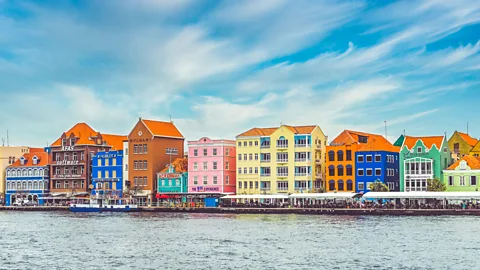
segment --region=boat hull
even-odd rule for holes
[[[71,212],[97,212],[95,213],[104,212],[134,212],[139,211],[138,207],[135,205],[102,205],[104,206],[96,205],[72,205],[68,207]]]

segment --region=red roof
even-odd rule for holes
[[[35,166],[45,166],[49,164],[49,157],[48,153],[43,151],[44,152],[37,152],[27,153],[22,156],[25,160],[25,164],[21,166],[21,158],[14,162],[12,165],[8,166],[9,167],[16,167]],[[34,156],[38,158],[38,162],[37,164],[33,164],[33,160]]]
[[[175,161],[172,162],[172,166],[173,166],[175,172],[178,173],[188,172],[188,159],[186,158],[176,158]],[[169,167],[168,166],[161,170],[162,173],[167,172]]]
[[[85,123],[77,123],[76,125],[71,128],[71,129],[64,133],[68,139],[72,134],[78,139],[76,142],[77,145],[94,145],[95,141],[89,139],[93,136],[96,136],[98,133],[88,125]],[[61,136],[60,138],[55,141],[51,146],[61,146],[62,138]]]
[[[471,146],[473,147],[477,144],[479,140],[476,139],[471,137],[470,135],[466,134],[467,133],[458,132],[458,133],[462,138],[463,139]]]
[[[416,144],[418,140],[421,140],[425,146],[429,149],[431,149],[435,144],[438,149],[441,149],[444,140],[444,136],[431,136],[419,137],[405,136],[404,144],[408,149],[412,149]]]
[[[102,138],[106,141],[108,145],[112,146],[112,149],[110,150],[123,150],[123,141],[127,140],[127,136],[121,135],[106,134],[102,134]]]
[[[466,161],[468,166],[473,170],[479,170],[480,168],[480,157],[476,157],[469,155],[466,155],[446,169],[449,170],[455,170],[459,165],[461,161]]]
[[[253,128],[245,132],[238,135],[236,136],[239,137],[260,136],[269,136],[276,131],[279,127],[273,127],[269,128]],[[311,134],[313,131],[317,126],[316,125],[304,126],[296,126],[282,125],[284,126],[290,130],[295,134]]]
[[[184,137],[173,123],[174,122],[166,122],[151,120],[147,120],[143,119],[141,120],[154,136],[165,137],[170,137],[181,138],[183,139]]]

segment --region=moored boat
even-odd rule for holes
[[[103,205],[99,204],[71,204],[68,209],[72,212],[134,212],[139,210],[138,206],[133,204],[128,204],[124,205],[120,204],[107,204]]]

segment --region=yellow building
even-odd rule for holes
[[[470,154],[471,155],[476,157],[480,157],[480,141],[478,141],[475,146],[471,149]]]
[[[291,126],[283,125],[275,128],[253,128],[241,134],[236,137],[237,149],[237,194],[267,194],[311,192],[318,192],[324,188],[325,162],[325,154],[327,138],[319,126]]]
[[[472,150],[478,142],[478,140],[474,138],[473,138],[468,134],[456,131],[455,131],[448,141],[449,148],[452,150],[452,157],[454,160],[458,160],[462,158],[463,156],[468,155],[470,154]]]
[[[18,159],[26,153],[29,153],[31,148],[24,146],[0,146],[0,204],[4,204],[3,200],[5,192],[5,171],[8,166],[12,164]]]

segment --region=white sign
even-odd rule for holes
[[[73,151],[74,150],[74,146],[63,146],[62,149],[62,151]]]
[[[62,161],[58,161],[57,160],[56,165],[78,165],[78,160],[76,161],[68,161],[64,160]]]

